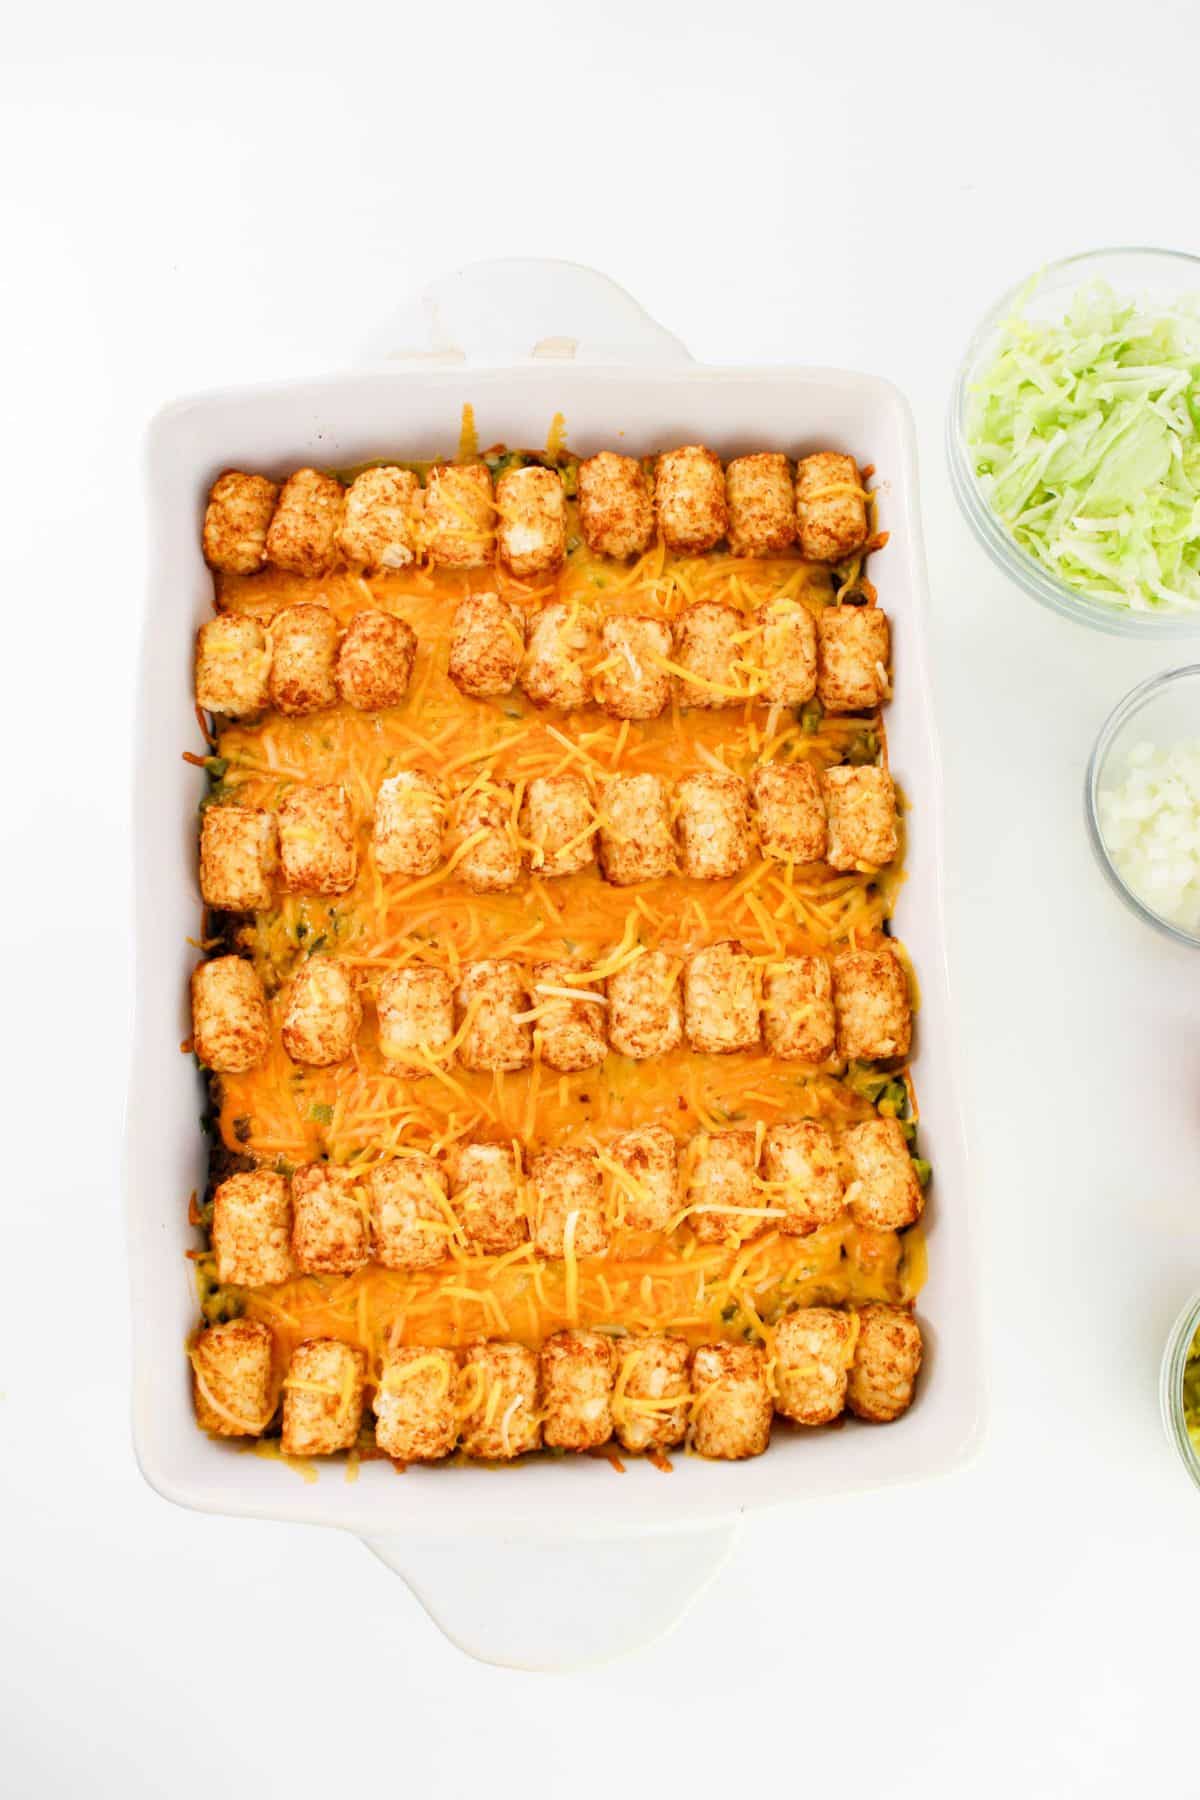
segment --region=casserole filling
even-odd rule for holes
[[[542,1447],[745,1457],[764,1450],[777,1419],[808,1429],[841,1418],[894,1419],[910,1403],[922,1345],[911,1307],[925,1276],[922,1206],[929,1169],[916,1154],[911,972],[887,927],[903,858],[902,802],[886,765],[891,632],[864,565],[878,538],[864,472],[847,456],[719,458],[695,445],[656,460],[497,452],[456,463],[372,467],[352,479],[303,470],[282,485],[230,471],[213,487],[204,538],[217,604],[197,643],[197,690],[209,731],[202,816],[203,975],[193,980],[193,1045],[206,1060],[213,1148],[209,1191],[193,1201],[203,1322],[191,1346],[201,1424],[220,1436],[280,1439],[284,1452],[437,1460],[455,1451],[502,1461]]]

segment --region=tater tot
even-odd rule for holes
[[[818,622],[818,696],[826,713],[837,715],[876,710],[890,695],[889,665],[890,653],[890,631],[887,616],[878,606],[848,605],[826,607]]]
[[[844,1187],[837,1147],[830,1129],[812,1120],[777,1123],[767,1129],[763,1144],[763,1174],[771,1207],[782,1209],[784,1216],[777,1223],[781,1233],[802,1237],[833,1221],[844,1208]]]
[[[358,1437],[362,1416],[367,1354],[361,1349],[335,1339],[309,1340],[302,1342],[292,1354],[283,1386],[282,1450],[285,1455],[303,1457],[332,1454],[353,1447]]]
[[[277,1386],[273,1370],[272,1333],[267,1325],[243,1317],[202,1330],[190,1348],[195,1413],[199,1427],[209,1433],[229,1437],[258,1436],[267,1430],[277,1406]]]
[[[682,1038],[682,1012],[680,986],[681,962],[661,950],[648,951],[607,979],[610,1047],[619,1054],[638,1060],[664,1054],[678,1045]]]
[[[581,775],[566,772],[530,778],[522,804],[518,830],[528,850],[532,872],[548,878],[556,878],[575,873],[595,862],[596,814],[588,784]]]
[[[617,1215],[626,1229],[634,1231],[662,1231],[667,1229],[678,1209],[678,1160],[676,1140],[662,1125],[647,1125],[619,1134],[607,1147],[606,1153]]]
[[[507,1144],[473,1143],[460,1146],[452,1155],[450,1173],[452,1205],[473,1250],[486,1255],[501,1255],[525,1241],[528,1231],[522,1188],[513,1147]]]
[[[284,1049],[293,1062],[315,1067],[331,1066],[346,1059],[349,1055],[362,1020],[362,1007],[353,975],[346,966],[326,956],[313,956],[300,963],[287,985],[284,1015],[281,1032]]]
[[[326,607],[307,603],[283,608],[275,615],[270,627],[272,650],[269,694],[276,709],[287,716],[299,716],[332,707],[338,699],[335,670],[338,636],[335,620]]]
[[[684,608],[675,621],[673,662],[685,673],[676,676],[681,703],[688,708],[707,710],[720,709],[742,704],[754,692],[741,665],[747,660],[742,613],[718,601],[701,601]]]
[[[534,1203],[534,1242],[543,1257],[562,1258],[569,1240],[576,1255],[594,1255],[607,1248],[608,1236],[601,1171],[595,1157],[586,1151],[567,1147],[537,1152],[530,1164],[530,1180]]]
[[[218,1185],[214,1194],[211,1236],[219,1282],[251,1288],[284,1282],[294,1272],[291,1252],[292,1204],[288,1183],[281,1174],[262,1168],[232,1175]]]
[[[367,1176],[374,1257],[384,1268],[416,1270],[440,1264],[447,1254],[451,1229],[448,1211],[446,1174],[432,1157],[419,1152],[372,1165]]]
[[[536,705],[564,711],[581,709],[590,702],[590,672],[597,659],[599,640],[598,622],[592,608],[576,603],[553,602],[534,614],[528,624],[527,647],[520,674],[522,690]]]
[[[778,861],[804,863],[824,860],[826,848],[826,821],[820,779],[814,767],[805,761],[792,764],[767,763],[759,765],[751,775],[750,790],[760,848],[763,857]]]
[[[357,876],[357,853],[352,806],[343,786],[295,786],[287,792],[278,809],[281,883],[288,891],[337,895],[352,887]]]
[[[545,1444],[549,1447],[581,1451],[606,1443],[613,1433],[611,1402],[616,1370],[616,1355],[611,1338],[598,1332],[568,1330],[555,1333],[543,1344],[540,1354],[540,1371]]]
[[[797,466],[795,487],[797,539],[802,555],[810,560],[831,563],[845,560],[866,545],[868,533],[868,517],[862,482],[854,457],[833,452],[820,452],[801,459]]]
[[[922,1359],[922,1340],[920,1328],[913,1314],[906,1308],[873,1302],[861,1308],[858,1315],[860,1329],[849,1378],[847,1400],[850,1410],[861,1419],[876,1422],[889,1422],[901,1416],[911,1404]]]
[[[340,554],[347,563],[369,574],[383,569],[401,569],[413,564],[419,551],[421,491],[417,476],[410,470],[390,465],[365,469],[355,479],[346,494],[344,510],[336,541]]]
[[[265,1059],[270,1043],[270,1021],[262,982],[252,963],[232,954],[200,963],[191,976],[191,993],[194,1051],[200,1063],[218,1074],[246,1073]]]
[[[372,1404],[376,1417],[376,1444],[384,1454],[404,1463],[437,1461],[451,1453],[457,1441],[459,1429],[457,1409],[458,1385],[458,1362],[451,1349],[396,1346],[385,1351],[380,1383]]]
[[[827,862],[837,871],[855,870],[870,873],[893,861],[898,851],[896,792],[888,770],[871,765],[856,767],[844,765],[827,770],[821,778],[828,822]]]
[[[375,609],[365,609],[355,614],[341,641],[335,663],[335,680],[339,694],[346,703],[361,711],[375,711],[397,706],[408,690],[417,649],[417,636],[405,621]]]
[[[389,971],[381,977],[376,995],[379,1051],[385,1061],[415,1073],[446,1063],[453,1034],[453,987],[449,975],[443,970],[417,964]]]
[[[200,885],[205,905],[222,911],[247,912],[269,908],[272,896],[271,877],[277,865],[277,827],[273,813],[235,804],[211,805],[202,813],[200,855]]]
[[[210,713],[238,719],[254,717],[267,707],[270,700],[271,642],[261,622],[247,615],[225,613],[205,622],[197,633],[195,663],[195,696],[197,706]]]
[[[605,1027],[606,1001],[590,989],[571,984],[567,978],[578,975],[577,965],[562,961],[541,961],[534,964],[532,974],[532,998],[539,1015],[535,1025],[535,1038],[540,1044],[541,1059],[549,1067],[561,1073],[579,1072],[597,1066],[608,1054]]]
[[[495,697],[509,693],[515,685],[525,651],[525,619],[519,607],[490,590],[463,596],[456,606],[451,626],[448,675],[459,691],[471,698]]]
[[[514,820],[514,789],[509,782],[493,782],[466,792],[451,806],[447,850],[450,857],[459,856],[455,866],[459,876],[475,893],[493,893],[506,891],[516,886],[522,875],[524,863]]]
[[[210,566],[224,573],[248,575],[258,572],[265,565],[268,532],[279,494],[278,485],[264,477],[229,470],[220,476],[210,490],[203,528],[203,553]]]
[[[789,460],[783,453],[761,452],[734,459],[728,464],[725,472],[729,525],[729,549],[735,556],[758,557],[789,548],[794,543],[796,532],[794,485]]]
[[[675,846],[671,823],[671,807],[665,782],[655,774],[618,775],[606,782],[601,798],[601,820],[599,834],[599,859],[604,876],[612,885],[625,886],[656,880],[670,873],[675,866]]]
[[[370,1261],[371,1249],[369,1203],[361,1178],[351,1170],[322,1160],[301,1166],[292,1176],[292,1254],[297,1269],[306,1274],[350,1274]]]
[[[663,712],[670,699],[671,675],[662,663],[670,659],[672,644],[671,626],[664,620],[646,616],[617,615],[603,621],[600,634],[600,658],[593,675],[593,696],[598,706],[614,717],[638,721],[653,719]]]
[[[724,940],[693,953],[684,965],[684,1014],[687,1039],[693,1050],[720,1055],[753,1048],[760,1040],[759,1005],[751,956],[737,940]]]
[[[774,1056],[812,1064],[825,1063],[833,1057],[836,1043],[836,1026],[831,974],[828,962],[819,955],[801,955],[766,964],[763,973],[763,1001],[762,1016],[765,1044]]]
[[[485,464],[464,465],[436,463],[428,471],[424,495],[421,532],[424,548],[434,565],[462,568],[479,567],[491,561],[494,549],[494,509],[491,474]]]
[[[266,538],[266,558],[278,567],[299,576],[316,577],[326,574],[335,566],[338,554],[336,540],[343,513],[345,491],[335,478],[311,468],[303,468],[290,475],[284,484]]]
[[[751,1236],[765,1226],[764,1204],[755,1188],[756,1137],[753,1131],[727,1131],[715,1133],[697,1133],[690,1141],[684,1161],[685,1196],[692,1232],[701,1243],[716,1244]]]
[[[867,500],[853,455],[841,455],[835,450],[819,450],[816,455],[807,455],[795,468],[795,528],[802,555],[812,562],[844,562],[867,543]]]
[[[774,1343],[777,1412],[799,1424],[812,1427],[828,1424],[840,1416],[845,1407],[849,1367],[858,1331],[855,1314],[826,1307],[807,1307],[786,1314],[777,1324]]]
[[[404,770],[382,783],[376,797],[373,840],[376,865],[381,874],[419,876],[431,874],[442,858],[447,809],[444,790],[440,780],[415,770]]]
[[[466,1347],[461,1360],[458,1409],[462,1417],[460,1448],[466,1455],[488,1461],[507,1461],[540,1447],[542,1431],[538,1405],[538,1353],[515,1343],[480,1342]]]
[[[731,876],[741,871],[749,859],[752,842],[747,785],[736,773],[723,775],[706,768],[683,778],[675,788],[676,820],[682,873],[693,878],[711,880]]]
[[[486,959],[465,964],[455,995],[456,1027],[465,1028],[458,1052],[459,1061],[466,1069],[513,1071],[528,1067],[532,1059],[532,1026],[520,1016],[530,1011],[530,999],[521,965],[506,959]]]
[[[728,518],[724,474],[719,456],[707,447],[691,445],[661,453],[656,462],[654,499],[660,532],[668,548],[680,554],[699,554],[712,548],[726,533]]]
[[[624,559],[646,551],[654,535],[654,511],[650,489],[640,464],[633,458],[605,451],[580,462],[577,473],[579,519],[585,542],[592,553]]]
[[[776,599],[765,603],[756,610],[755,619],[759,633],[757,658],[761,672],[760,697],[768,703],[795,706],[811,700],[817,689],[817,625],[812,613],[800,600]]]
[[[850,1180],[845,1197],[854,1223],[877,1230],[900,1230],[915,1222],[923,1209],[923,1194],[902,1127],[896,1119],[880,1118],[845,1129],[841,1143],[848,1166]]]
[[[837,1025],[837,1054],[848,1060],[871,1060],[908,1055],[911,1043],[912,1017],[907,977],[894,950],[884,947],[879,949],[842,952],[833,959],[832,967]]]
[[[669,1449],[682,1443],[686,1435],[690,1410],[689,1347],[686,1341],[676,1337],[652,1335],[625,1339],[618,1349],[619,1367],[612,1408],[616,1437],[623,1448],[631,1453]]]
[[[693,1409],[691,1435],[692,1448],[701,1456],[721,1460],[740,1460],[764,1453],[769,1444],[773,1410],[766,1370],[766,1355],[761,1345],[716,1343],[700,1346],[694,1353],[692,1364]]]
[[[496,484],[498,558],[513,575],[526,578],[558,570],[565,558],[565,494],[559,473],[538,465],[505,471]]]

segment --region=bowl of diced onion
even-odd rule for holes
[[[976,329],[957,376],[948,419],[948,455],[955,492],[970,525],[995,562],[1033,597],[1059,614],[1112,634],[1169,638],[1200,632],[1200,256],[1160,249],[1119,248],[1088,252],[1047,266],[1006,293]]]
[[[1174,669],[1143,682],[1121,700],[1104,723],[1089,761],[1084,787],[1089,835],[1099,863],[1115,890],[1139,917],[1178,941],[1200,946],[1200,664]]]

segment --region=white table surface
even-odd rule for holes
[[[1006,284],[1047,257],[1109,241],[1196,248],[1196,12],[1186,4],[883,4],[738,10],[727,5],[293,7],[277,18],[221,0],[206,7],[26,8],[6,22],[0,136],[6,170],[3,427],[4,859],[4,1305],[0,1312],[0,1785],[15,1795],[206,1795],[236,1767],[245,1792],[351,1791],[351,1779],[445,1794],[558,1786],[607,1796],[630,1767],[636,1792],[771,1781],[853,1796],[1096,1795],[1198,1791],[1189,1749],[1200,1506],[1160,1433],[1154,1384],[1168,1323],[1200,1277],[1200,965],[1129,920],[1099,881],[1083,836],[1079,784],[1102,715],[1134,680],[1189,655],[1091,635],[1042,613],[995,574],[957,516],[942,457],[943,411],[957,352],[976,317]],[[117,1169],[126,1066],[129,707],[143,556],[139,453],[145,418],[175,392],[346,365],[396,299],[462,262],[509,253],[569,257],[606,269],[706,361],[822,361],[889,373],[911,396],[920,429],[940,708],[948,773],[952,971],[962,1023],[974,1191],[940,1200],[974,1209],[981,1243],[992,1417],[976,1465],[944,1483],[777,1515],[748,1525],[735,1557],[670,1638],[622,1663],[567,1679],[494,1671],[463,1659],[358,1543],[331,1533],[194,1516],[159,1501],[135,1471],[128,1434],[126,1286]]]

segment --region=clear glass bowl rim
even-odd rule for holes
[[[1200,635],[1200,607],[1194,612],[1139,613],[1122,611],[1085,598],[1045,570],[1019,546],[986,503],[970,465],[965,425],[969,379],[984,347],[1033,281],[1046,280],[1075,270],[1085,280],[1088,266],[1116,257],[1161,259],[1191,268],[1200,291],[1200,254],[1146,245],[1125,245],[1086,250],[1046,264],[1011,286],[985,316],[972,334],[954,381],[947,418],[946,441],[951,482],[963,514],[994,563],[1039,602],[1060,615],[1111,635],[1165,639]]]
[[[1084,786],[1085,814],[1089,838],[1098,863],[1110,884],[1135,915],[1175,941],[1191,947],[1200,947],[1200,935],[1195,935],[1154,912],[1129,888],[1112,861],[1103,837],[1098,814],[1098,802],[1101,780],[1108,755],[1119,730],[1160,693],[1176,683],[1190,679],[1200,681],[1200,663],[1183,665],[1147,678],[1125,694],[1110,711],[1099,732],[1087,764]]]
[[[1182,1385],[1188,1350],[1200,1324],[1200,1294],[1192,1296],[1177,1317],[1169,1335],[1161,1364],[1159,1388],[1160,1411],[1164,1429],[1196,1486],[1200,1488],[1200,1460],[1189,1436],[1183,1410]]]

